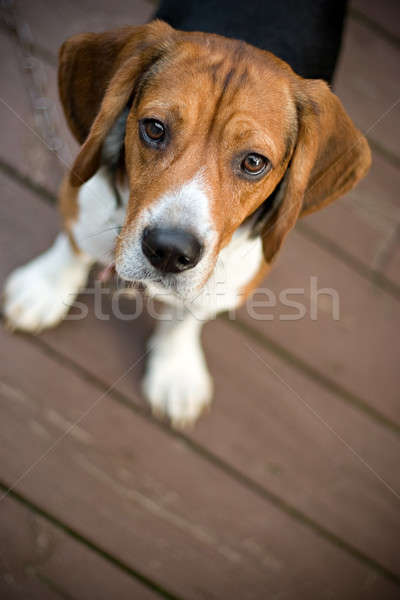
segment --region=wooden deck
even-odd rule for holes
[[[269,320],[253,320],[244,308],[232,319],[222,317],[206,327],[204,338],[208,359],[217,387],[213,409],[193,430],[181,435],[151,417],[140,392],[145,340],[152,325],[149,316],[133,321],[94,318],[93,299],[85,296],[90,311],[85,321],[65,321],[59,328],[36,337],[13,334],[0,327],[0,597],[6,599],[158,599],[378,599],[400,598],[400,367],[399,336],[400,314],[400,103],[400,6],[397,0],[354,0],[351,5],[335,88],[356,123],[369,137],[375,158],[370,175],[349,196],[301,223],[291,235],[267,284],[277,295],[285,288],[305,288],[309,294],[310,277],[318,277],[318,288],[334,288],[340,296],[340,320],[333,320],[329,304],[318,302],[318,319],[280,320],[278,308]],[[57,231],[58,219],[53,201],[60,178],[76,149],[62,118],[56,91],[56,52],[63,39],[73,33],[147,21],[155,5],[146,1],[66,0],[20,0],[15,16],[11,7],[4,9],[0,30],[1,60],[0,236],[0,287],[9,271],[48,246]],[[103,312],[111,315],[110,297],[105,295]],[[46,146],[64,139],[56,154]],[[34,69],[23,68],[34,59]]]

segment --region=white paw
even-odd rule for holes
[[[89,267],[87,263],[81,258],[71,255],[65,247],[60,254],[60,245],[57,241],[52,248],[26,265],[15,270],[7,279],[3,293],[3,313],[7,324],[10,328],[33,332],[38,332],[46,328],[54,326],[64,318],[75,298],[79,290],[85,283]]]
[[[175,428],[182,428],[192,425],[209,405],[211,401],[213,388],[212,381],[207,369],[201,349],[196,347],[192,348],[184,348],[185,352],[169,353],[154,347],[151,354],[143,384],[143,391],[149,402],[153,413],[159,417],[167,417]]]

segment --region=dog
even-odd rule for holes
[[[371,163],[369,146],[325,81],[331,79],[340,41],[342,12],[335,20],[321,8],[334,2],[278,3],[290,8],[290,26],[283,44],[272,33],[265,49],[214,32],[206,16],[213,4],[215,21],[229,35],[240,37],[240,18],[229,20],[229,9],[248,11],[236,2],[218,2],[187,2],[197,10],[187,11],[207,32],[186,31],[197,24],[184,19],[186,3],[167,0],[160,7],[159,18],[145,25],[100,33],[79,34],[65,41],[59,53],[59,92],[67,123],[81,147],[73,166],[61,186],[59,206],[65,226],[50,249],[10,275],[4,289],[4,315],[10,327],[35,333],[61,322],[86,280],[94,261],[113,266],[121,279],[142,284],[148,294],[162,299],[166,310],[152,337],[143,388],[153,412],[181,428],[193,423],[212,399],[212,383],[200,342],[201,325],[222,311],[237,308],[267,274],[286,237],[299,218],[318,210],[348,192],[366,173]],[[295,25],[301,26],[306,5],[312,13],[310,30],[302,34],[296,47]],[[251,17],[258,23],[276,11],[277,3],[259,3],[264,15]],[[286,31],[271,18],[266,26],[269,31]],[[330,50],[319,60],[314,53],[329,46]],[[172,13],[180,30],[165,22]],[[281,21],[288,18],[282,9]]]

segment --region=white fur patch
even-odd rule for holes
[[[205,312],[214,314],[237,307],[242,300],[241,293],[246,284],[255,276],[261,265],[263,258],[262,241],[260,237],[250,238],[248,227],[244,226],[236,231],[228,245],[219,253],[215,267],[210,277],[199,294],[190,302],[194,310],[198,309]]]
[[[48,250],[22,267],[15,270],[6,281],[3,308],[6,321],[11,328],[34,332],[53,326],[64,318],[80,289],[85,284],[92,261],[85,255],[76,255],[72,250],[68,239],[65,234],[59,234],[54,243]]]
[[[104,264],[113,261],[115,244],[120,228],[124,222],[129,193],[128,189],[118,189],[124,205],[117,208],[115,195],[107,169],[102,166],[94,176],[81,186],[78,196],[79,213],[77,222],[71,228],[78,247],[94,259]]]

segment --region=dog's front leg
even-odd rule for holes
[[[154,414],[167,417],[175,427],[184,427],[194,423],[201,413],[210,403],[212,395],[212,380],[208,371],[200,340],[201,330],[204,321],[187,310],[167,306],[162,320],[158,322],[155,332],[150,341],[150,353],[143,385],[143,389]]]

